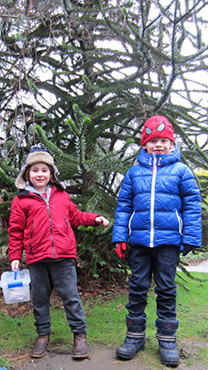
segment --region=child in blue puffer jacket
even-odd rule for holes
[[[145,309],[147,302],[147,294],[150,287],[152,275],[154,276],[157,307],[156,334],[159,345],[161,362],[167,366],[177,366],[179,362],[176,339],[176,331],[180,322],[176,319],[176,285],[175,281],[176,269],[179,262],[179,255],[182,250],[184,256],[194,248],[201,246],[201,202],[200,191],[193,173],[189,167],[180,161],[180,151],[175,141],[173,127],[166,117],[160,116],[153,116],[146,121],[142,130],[141,143],[143,147],[138,157],[138,164],[129,169],[124,178],[116,209],[112,243],[116,245],[116,252],[120,258],[125,257],[126,245],[128,240],[130,245],[129,264],[132,273],[129,282],[129,300],[126,306],[128,313],[126,317],[127,333],[124,342],[116,351],[118,358],[131,359],[136,355],[137,351],[144,348],[146,319]]]

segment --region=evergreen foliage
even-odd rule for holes
[[[60,179],[66,183],[67,190],[80,209],[99,212],[110,219],[111,223],[107,231],[97,229],[89,234],[89,230],[77,232],[79,254],[86,260],[89,256],[86,250],[99,243],[100,247],[95,249],[96,259],[92,252],[89,263],[95,264],[89,268],[96,276],[97,266],[107,260],[111,250],[111,232],[118,193],[123,176],[128,168],[134,164],[140,150],[140,132],[145,120],[153,114],[164,114],[173,124],[175,133],[182,150],[182,160],[195,169],[208,169],[207,128],[207,80],[208,45],[206,35],[208,3],[203,0],[195,2],[189,0],[172,2],[143,0],[125,1],[98,0],[94,1],[41,1],[27,2],[2,0],[0,7],[0,54],[1,58],[0,83],[0,182],[1,192],[0,213],[2,221],[1,245],[7,245],[6,233],[11,201],[16,192],[14,180],[32,144],[40,142],[53,154],[60,173]],[[202,191],[204,220],[207,218],[207,178],[203,179],[199,175],[198,180]],[[114,255],[115,263],[115,268],[119,264]],[[205,248],[208,240],[204,240]]]

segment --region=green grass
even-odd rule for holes
[[[187,355],[186,364],[192,365],[196,362],[208,367],[208,353],[206,345],[208,334],[208,306],[207,302],[208,292],[208,281],[203,281],[203,279],[208,279],[208,274],[193,273],[192,275],[201,280],[193,280],[186,277],[184,273],[180,273],[184,280],[177,277],[176,281],[178,285],[177,308],[177,317],[180,322],[179,328],[177,332],[178,346],[185,349]],[[87,301],[84,306],[88,328],[88,341],[90,344],[94,343],[101,344],[115,348],[122,343],[126,333],[125,316],[127,312],[125,308],[128,296],[124,295],[120,295],[113,299],[105,300],[105,297],[99,297],[93,302]],[[37,337],[34,325],[34,319],[32,313],[25,316],[13,317],[7,316],[2,312],[0,312],[0,320],[1,324],[0,335],[0,347],[5,354],[8,351],[16,352],[22,350],[29,351],[34,343]],[[148,304],[146,310],[147,317],[146,342],[146,349],[139,355],[142,363],[146,363],[151,364],[151,369],[162,369],[158,359],[158,347],[155,332],[156,306],[154,289],[152,287],[148,296]],[[51,340],[51,345],[54,346],[61,343],[63,347],[68,348],[73,344],[73,338],[65,318],[65,314],[62,308],[57,308],[57,303],[51,310],[52,331]],[[7,363],[7,357],[0,359],[0,366],[5,366]]]

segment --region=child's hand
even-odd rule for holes
[[[18,272],[19,270],[19,265],[20,261],[18,260],[13,260],[11,263],[11,267],[12,271],[15,271],[16,268]]]
[[[109,221],[104,217],[102,216],[98,216],[95,220],[95,221],[98,225],[102,225],[106,227],[109,225]]]
[[[196,247],[193,246],[184,244],[184,245],[181,246],[182,251],[183,255],[184,256],[185,256]]]
[[[125,258],[126,256],[124,252],[126,251],[126,242],[120,242],[116,244],[116,252],[119,258]]]

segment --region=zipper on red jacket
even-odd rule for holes
[[[50,210],[49,204],[47,204],[47,208],[49,215],[50,230],[51,236],[52,247],[53,253],[53,258],[55,258],[55,251],[53,238],[52,229],[51,215]]]
[[[51,238],[52,248],[53,254],[53,258],[56,258],[55,254],[55,250],[53,237],[52,228],[51,215],[50,211],[49,202],[50,200],[57,190],[55,190],[54,193],[53,193],[48,201],[43,197],[41,197],[45,202],[46,203],[49,216],[50,230]]]

